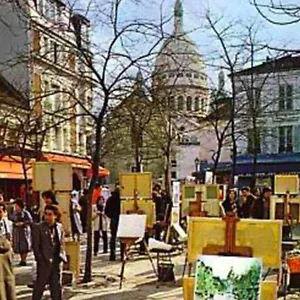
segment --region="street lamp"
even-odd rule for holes
[[[195,165],[195,168],[196,172],[200,172],[200,160],[197,156],[197,159],[196,157],[194,161]]]

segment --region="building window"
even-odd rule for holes
[[[44,58],[47,58],[49,54],[49,39],[46,37],[44,37],[43,40],[43,54]]]
[[[62,128],[58,126],[56,126],[55,129],[55,140],[54,149],[60,151],[62,151]]]
[[[195,100],[195,111],[199,111],[200,109],[200,101],[199,97],[196,97]]]
[[[199,74],[198,73],[194,73],[194,78],[198,79],[199,78]]]
[[[171,178],[173,179],[177,179],[177,172],[176,171],[172,171],[171,174]]]
[[[293,152],[292,133],[292,126],[281,126],[283,127],[279,127],[279,153],[289,152]]]
[[[189,78],[193,77],[192,76],[192,74],[190,73],[186,73],[186,77]]]
[[[179,77],[177,78],[183,77],[183,73],[178,73],[177,77]]]
[[[191,111],[192,109],[192,97],[188,96],[187,99],[187,111]]]
[[[177,166],[177,161],[175,160],[171,160],[171,166],[172,168],[176,168]]]
[[[44,12],[44,0],[39,0],[38,3],[38,10],[40,14],[43,14]]]
[[[53,59],[54,63],[57,63],[58,61],[58,46],[56,42],[54,42],[53,45]]]
[[[278,106],[279,110],[292,110],[293,108],[293,85],[287,84],[283,85],[283,84],[279,86],[279,93]]]
[[[257,154],[261,153],[261,142],[260,133],[260,129],[256,128],[256,130],[250,129],[249,128],[247,135],[248,133],[247,139],[248,137],[248,154]]]
[[[178,109],[179,111],[183,111],[184,109],[184,97],[183,96],[179,96],[178,99]]]
[[[201,111],[204,112],[205,108],[205,99],[201,99]]]

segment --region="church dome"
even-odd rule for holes
[[[167,80],[166,85],[194,85],[199,86],[206,85],[206,80],[205,67],[203,62],[201,59],[197,46],[186,34],[183,29],[183,8],[180,0],[176,0],[174,11],[174,30],[171,36],[166,39],[156,58],[155,67],[155,76]]]

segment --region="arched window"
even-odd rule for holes
[[[187,111],[191,111],[192,109],[192,97],[188,96],[187,99]]]
[[[177,100],[178,101],[177,105],[179,106],[177,106],[178,110],[183,111],[184,109],[184,97],[183,96],[179,96]]]
[[[201,99],[201,111],[204,112],[205,108],[205,99]]]
[[[200,109],[200,101],[199,97],[196,97],[195,100],[195,106],[194,104],[195,111],[199,111]]]

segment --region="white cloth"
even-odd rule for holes
[[[71,202],[71,212],[73,216],[75,225],[79,233],[82,234],[83,232],[83,230],[81,222],[80,214],[78,210],[80,208],[79,201],[79,193],[75,191],[74,191],[70,194],[72,195]]]
[[[13,228],[13,222],[12,222],[6,218],[2,218],[4,219],[0,220],[0,235],[2,236],[7,234],[11,234],[9,235],[12,236]]]
[[[100,215],[97,214],[98,210],[97,211],[97,206],[95,203],[92,208],[92,214],[93,226],[93,230],[95,231],[99,230],[100,226]],[[102,216],[102,230],[104,231],[108,231],[109,227],[109,219],[104,213]]]

